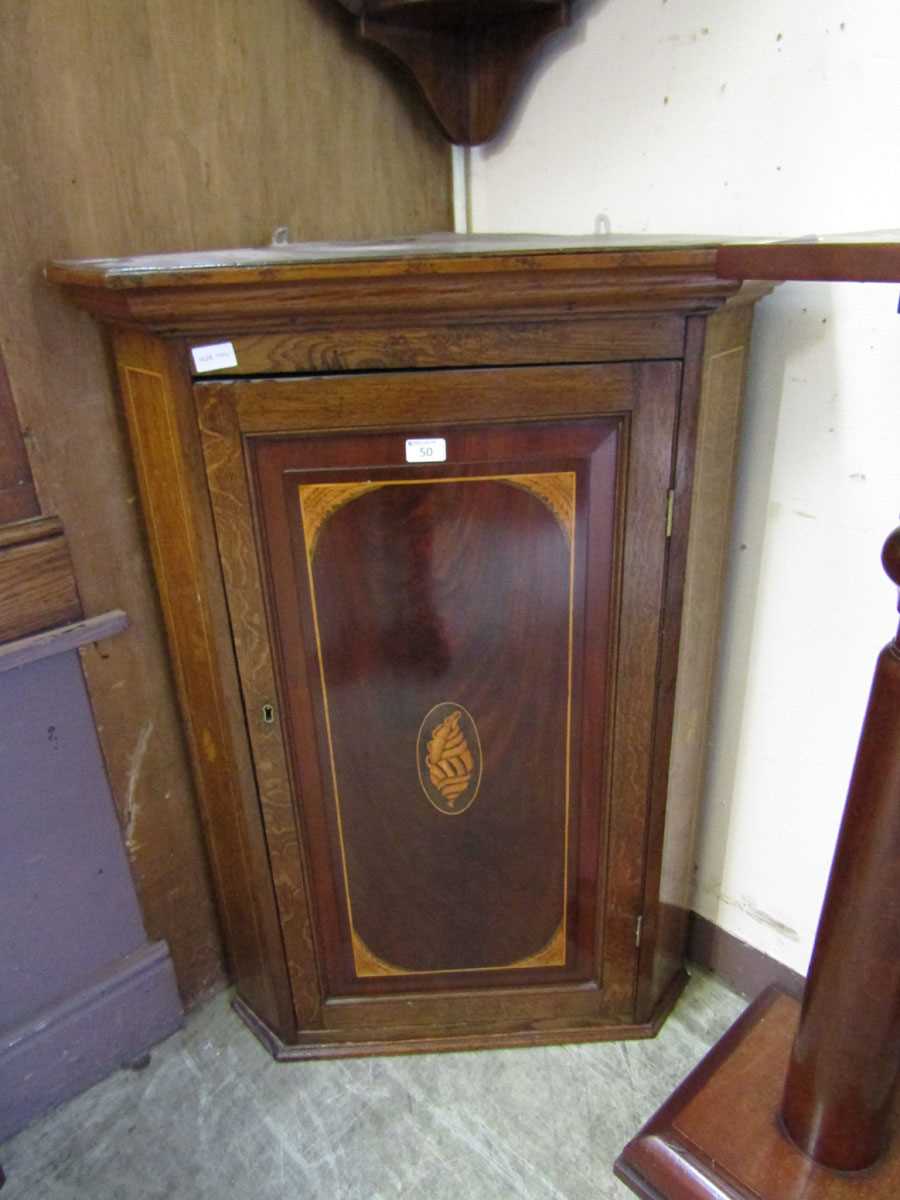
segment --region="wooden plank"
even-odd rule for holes
[[[0,673],[17,668],[50,656],[78,649],[85,645],[107,639],[125,630],[128,625],[127,615],[119,609],[108,613],[56,628],[0,646]]]
[[[205,854],[127,450],[104,345],[96,328],[41,279],[40,269],[49,256],[76,257],[267,243],[276,225],[304,237],[374,237],[444,228],[450,224],[449,153],[430,123],[362,50],[354,49],[339,7],[299,0],[232,0],[188,6],[173,0],[0,0],[0,107],[28,118],[7,120],[0,126],[0,202],[5,224],[0,246],[0,322],[8,368],[44,507],[63,517],[86,611],[124,608],[133,628],[109,643],[83,652],[86,677],[149,935],[169,941],[184,1000],[189,1002],[222,983],[222,964]]]
[[[42,536],[39,528],[37,540],[27,540],[29,522],[14,528],[13,534],[6,534],[7,544],[2,544],[4,535],[0,534],[0,643],[20,638],[52,626],[77,619],[82,612],[65,537],[58,529],[49,536]]]
[[[900,282],[900,241],[876,240],[825,241],[819,242],[771,243],[723,246],[718,250],[716,270],[721,278],[740,279],[851,282]]]
[[[30,543],[35,543],[45,539],[62,535],[63,529],[61,521],[56,517],[39,517],[15,522],[7,525],[0,525],[0,550],[10,547]]]

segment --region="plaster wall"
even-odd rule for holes
[[[893,634],[895,596],[879,564],[880,547],[900,511],[900,327],[895,285],[782,285],[758,308],[743,436],[707,780],[700,826],[694,908],[713,922],[800,972],[806,970],[877,650]],[[576,7],[574,25],[544,52],[503,136],[468,159],[470,221],[475,231],[591,232],[601,212],[615,232],[791,236],[889,228],[900,224],[900,98],[900,10],[894,0],[785,5],[777,0],[595,0]]]

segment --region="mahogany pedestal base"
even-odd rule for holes
[[[644,1200],[884,1200],[900,1198],[900,1139],[894,1139],[886,1155],[870,1170],[842,1174],[819,1166],[797,1149],[778,1126],[784,1079],[799,1016],[799,1003],[772,987],[758,998],[623,1151],[615,1165],[615,1174]]]

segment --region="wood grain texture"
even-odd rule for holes
[[[452,467],[432,481],[415,482],[403,471],[386,474],[394,481],[344,506],[328,519],[308,564],[312,626],[305,620],[304,643],[319,662],[320,698],[328,727],[318,731],[333,765],[325,796],[325,812],[334,811],[345,866],[339,915],[391,975],[422,976],[448,987],[455,972],[470,972],[468,986],[485,983],[483,972],[517,966],[549,944],[566,915],[565,847],[570,817],[566,716],[569,694],[570,546],[546,506],[526,491],[476,469],[470,477],[456,441]],[[438,742],[438,713],[464,715],[470,765],[478,767],[477,792],[453,821],[455,799],[429,787],[428,761]],[[333,989],[350,990],[367,969],[332,946]],[[519,570],[532,578],[529,601],[510,619]],[[546,693],[527,699],[530,662],[546,676]],[[541,872],[533,871],[528,849],[536,843],[545,847]],[[482,745],[489,746],[487,776],[482,781]],[[380,458],[372,439],[366,439],[372,465]],[[468,550],[464,562],[457,546],[462,537]],[[527,636],[530,653],[523,654],[519,636]],[[351,690],[341,686],[347,678],[358,680]],[[377,780],[365,768],[378,763]]]
[[[39,509],[24,441],[19,426],[17,413],[2,353],[0,353],[0,526],[36,515]]]
[[[294,330],[282,333],[238,336],[232,339],[238,367],[209,373],[208,377],[246,375],[469,366],[473,363],[501,366],[505,365],[616,361],[679,357],[683,347],[684,321],[679,315],[653,318],[623,317],[615,321],[578,318],[561,326],[557,321],[529,321],[468,325],[463,322],[443,330],[413,324],[387,328]]]
[[[65,537],[61,534],[0,549],[0,642],[20,638],[55,625],[77,620],[82,614]]]
[[[582,318],[616,314],[705,312],[715,310],[740,284],[719,279],[708,268],[711,252],[680,251],[663,254],[618,254],[611,251],[592,255],[546,254],[519,257],[512,272],[508,256],[405,261],[342,263],[193,272],[173,261],[171,279],[156,271],[137,287],[129,274],[129,286],[120,286],[118,278],[75,265],[53,265],[50,278],[65,285],[69,298],[105,321],[139,325],[163,334],[178,331],[200,335],[227,328],[243,331],[283,328],[286,321],[311,329],[338,325],[350,329],[388,328],[414,321],[435,325],[454,320],[488,325],[499,318],[524,320],[555,317],[574,306]]]
[[[274,226],[285,225],[306,236],[373,236],[448,226],[450,212],[448,155],[425,115],[413,110],[403,87],[383,77],[323,0],[225,0],[212,6],[199,0],[0,0],[0,103],[9,116],[0,129],[0,202],[6,223],[0,253],[0,337],[44,509],[62,515],[86,612],[127,609],[132,629],[104,647],[84,652],[85,671],[116,801],[122,818],[149,935],[170,944],[183,995],[189,1001],[222,982],[220,951],[188,769],[119,413],[112,392],[110,367],[99,333],[44,283],[40,271],[48,258],[267,242]]]
[[[62,524],[58,518],[52,517],[37,517],[8,524],[0,524],[0,551],[29,544],[35,544],[45,540],[51,540],[64,536]]]
[[[630,410],[634,367],[611,363],[602,371],[603,388],[595,392],[589,385],[598,375],[597,368],[590,365],[503,371],[491,375],[491,412],[484,414],[486,372],[478,370],[460,370],[452,373],[452,407],[448,404],[446,377],[427,371],[368,376],[366,389],[348,387],[340,376],[271,379],[266,390],[266,404],[258,405],[259,388],[255,381],[205,382],[196,384],[198,395],[234,404],[242,434],[276,434],[285,430],[311,432],[396,427],[398,439],[406,427],[419,429],[437,424],[494,421],[534,420],[612,414]]]
[[[195,777],[231,964],[249,1000],[268,1014],[265,1019],[281,1030],[291,1027],[291,1004],[281,959],[281,936],[274,901],[268,859],[260,827],[252,770],[245,748],[242,706],[237,691],[208,500],[197,471],[199,457],[189,381],[185,377],[180,349],[134,333],[118,335],[116,345],[123,401],[130,432],[150,544]]]
[[[455,465],[433,480],[412,481],[394,473],[396,483],[368,492],[330,516],[309,559],[310,588],[347,874],[346,904],[356,935],[395,975],[447,975],[509,968],[540,953],[566,918],[565,851],[570,805],[566,714],[570,699],[570,544],[545,504],[506,478],[477,468],[472,480]],[[543,847],[541,871],[535,873],[529,854],[535,844]],[[442,757],[444,743],[461,747],[463,758]],[[529,692],[533,670],[542,680],[541,693]],[[487,779],[484,775],[483,745],[488,748]],[[341,688],[347,678],[358,681],[354,689]]]
[[[291,983],[294,1025],[315,1026],[321,1023],[322,986],[312,928],[305,850],[298,827],[277,702],[278,693],[266,609],[260,577],[253,523],[254,504],[245,475],[241,432],[235,408],[217,393],[200,392],[200,422],[207,475],[230,608],[230,624],[241,674],[242,698],[248,717],[247,729],[255,767],[255,782],[249,782],[251,793],[258,791],[283,935],[283,951]],[[274,720],[265,723],[261,715],[265,706],[272,706]],[[242,976],[238,973],[238,992],[246,994]]]
[[[549,595],[569,595],[573,561],[568,517],[539,468],[565,453],[581,471],[606,468],[607,502],[593,514],[596,542],[608,541],[615,473],[616,421],[533,432],[505,427],[458,430],[449,419],[449,462],[428,484],[403,464],[403,439],[395,434],[263,444],[256,450],[271,572],[277,596],[283,675],[298,659],[307,658],[322,760],[334,762],[331,774],[318,788],[306,754],[295,752],[307,827],[346,847],[348,875],[318,835],[317,902],[332,989],[353,990],[362,972],[350,959],[346,925],[351,924],[353,957],[367,945],[383,955],[381,974],[399,975],[398,963],[419,961],[419,978],[402,983],[404,988],[447,987],[449,969],[491,969],[490,984],[502,982],[502,970],[566,965],[565,952],[546,955],[563,923],[582,978],[593,973],[590,933],[574,934],[591,917],[594,871],[584,870],[577,890],[578,920],[564,921],[568,893],[563,842],[580,840],[571,797],[566,696],[582,696],[567,680],[568,638],[582,622],[580,606],[552,617]],[[479,811],[465,822],[445,827],[421,794],[424,762],[417,777],[416,733],[420,750],[428,713],[444,706],[439,686],[471,697],[480,724],[467,714],[468,735],[480,759],[482,734],[491,745]],[[394,536],[366,540],[383,548],[374,559],[362,546],[341,606],[313,601],[346,557],[332,538],[349,519],[352,525],[373,501],[376,508],[412,505],[419,518],[398,523]],[[541,592],[548,604],[533,609],[509,591],[512,576],[540,553],[558,568],[541,571],[528,590]],[[379,484],[355,483],[356,505],[329,508],[328,499],[340,484],[311,482],[325,461],[332,464],[324,479],[377,477]],[[365,721],[347,720],[340,682],[359,655],[357,696],[374,709]],[[393,746],[372,789],[357,768],[376,727],[375,756]],[[474,545],[497,544],[497,555],[461,563],[451,550],[458,534]],[[296,746],[311,722],[294,691],[284,698]],[[523,653],[508,615],[515,607],[536,632]],[[528,670],[540,658],[550,695],[536,694],[528,685]],[[492,500],[520,515],[508,528],[480,506]],[[595,826],[596,789],[588,788],[581,807],[589,833]],[[362,834],[372,812],[390,810],[395,820]],[[536,840],[546,847],[540,873],[532,871],[530,847]],[[446,411],[454,409],[454,377],[443,377]],[[330,649],[357,627],[356,651]],[[498,589],[508,598],[499,608],[486,562],[496,565]],[[398,886],[419,899],[384,905]],[[537,522],[538,540],[522,539],[522,521]],[[486,461],[508,462],[496,479],[485,475]],[[484,894],[505,881],[503,897],[485,904]],[[383,896],[377,883],[387,861],[393,861]],[[299,540],[298,482],[303,503],[304,537]],[[460,937],[460,930],[475,919],[481,934]],[[377,697],[392,678],[397,688],[382,704]],[[602,722],[594,692],[586,696],[593,706],[592,724]],[[486,978],[471,974],[456,985],[484,985]],[[445,576],[446,562],[458,562],[460,579]],[[522,474],[508,465],[528,449]],[[326,516],[325,532],[312,543],[320,514]],[[336,883],[346,902],[329,903]],[[499,376],[482,377],[487,396]],[[534,902],[523,907],[516,898],[528,892]],[[357,620],[346,609],[355,592]],[[575,470],[564,475],[571,496]],[[421,876],[411,865],[433,863]],[[312,500],[325,496],[325,514]],[[363,391],[373,380],[353,381]],[[471,898],[460,910],[460,891]],[[462,518],[458,505],[474,507]]]

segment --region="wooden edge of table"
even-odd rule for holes
[[[716,272],[722,278],[785,281],[857,282],[887,282],[900,283],[900,242],[822,241],[721,245],[716,254]]]

